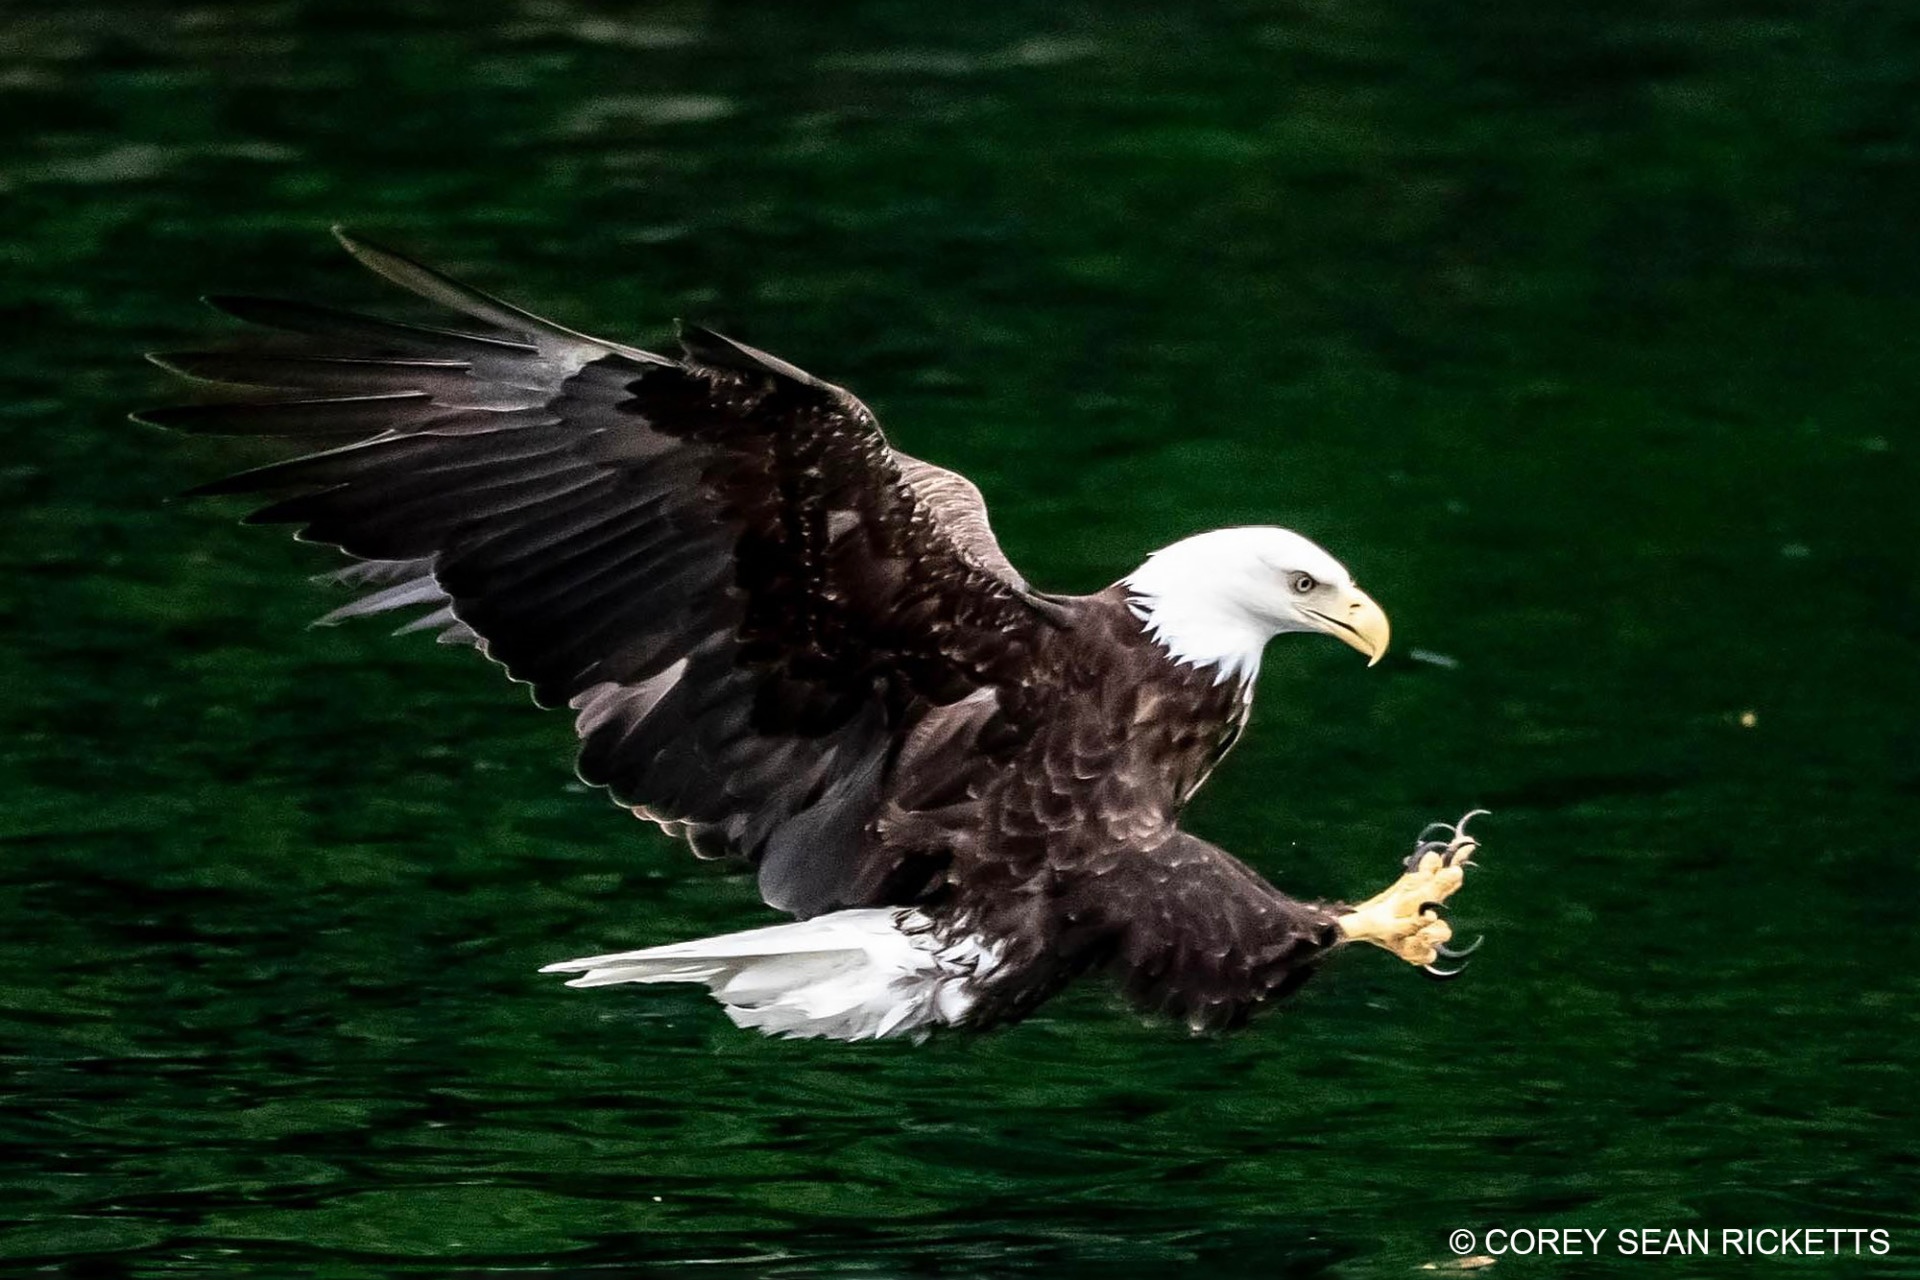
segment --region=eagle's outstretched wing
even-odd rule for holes
[[[994,543],[977,490],[959,476],[892,452],[864,404],[781,360],[697,327],[683,329],[684,358],[670,359],[558,327],[393,253],[341,235],[349,251],[375,272],[481,324],[483,332],[421,328],[295,302],[250,298],[210,299],[230,315],[294,335],[242,350],[156,357],[183,375],[278,393],[146,412],[142,420],[187,430],[281,437],[303,446],[303,455],[206,486],[203,493],[277,493],[249,522],[286,523],[357,558],[341,578],[378,589],[329,615],[330,620],[417,606],[416,627],[474,643],[547,704],[576,710],[581,776],[711,855],[733,854],[756,862],[769,903],[803,915],[847,905],[848,885],[879,883],[875,868],[852,867],[890,753],[917,715],[1020,677],[1047,612]]]

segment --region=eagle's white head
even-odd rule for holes
[[[1132,609],[1150,634],[1177,662],[1218,671],[1216,682],[1232,678],[1249,681],[1256,675],[1266,642],[1281,632],[1318,631],[1337,637],[1377,662],[1388,647],[1389,623],[1379,604],[1353,584],[1350,573],[1322,548],[1290,530],[1261,526],[1221,529],[1187,538],[1153,554],[1141,567],[1123,579]]]

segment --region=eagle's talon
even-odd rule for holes
[[[1463,964],[1453,970],[1443,970],[1436,965],[1431,963],[1420,966],[1423,972],[1436,981],[1443,981],[1452,979],[1461,975],[1467,966]]]
[[[1449,959],[1460,959],[1469,956],[1480,949],[1485,940],[1485,936],[1481,934],[1474,942],[1463,948],[1454,948],[1444,945],[1437,946],[1437,951],[1441,957]]]
[[[1453,931],[1441,913],[1447,899],[1460,888],[1479,842],[1465,832],[1466,824],[1483,811],[1474,811],[1453,824],[1436,824],[1428,829],[1451,833],[1446,842],[1422,838],[1405,862],[1405,873],[1393,886],[1336,917],[1346,940],[1372,942],[1437,978],[1455,977],[1465,965],[1450,970],[1437,967],[1438,959],[1462,959],[1480,946],[1481,938],[1462,950],[1448,947]]]
[[[1404,869],[1410,872],[1419,869],[1427,855],[1431,854],[1444,860],[1450,847],[1447,842],[1426,840],[1417,841],[1414,850],[1403,863]]]

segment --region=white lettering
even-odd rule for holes
[[[1609,1249],[1620,1256],[1713,1256],[1743,1257],[1872,1255],[1885,1256],[1892,1252],[1891,1232],[1885,1228],[1795,1227],[1725,1228],[1624,1227],[1611,1229],[1523,1226],[1488,1229],[1480,1238],[1480,1247],[1489,1255],[1576,1257],[1600,1256]],[[1472,1244],[1472,1231],[1463,1230],[1455,1233]]]

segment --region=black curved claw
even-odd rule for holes
[[[1435,980],[1448,980],[1459,976],[1467,966],[1466,962],[1451,970],[1444,970],[1432,963],[1421,966],[1421,970]]]
[[[1490,811],[1477,808],[1453,823],[1437,822],[1427,824],[1416,839],[1416,848],[1405,864],[1408,870],[1416,869],[1421,858],[1428,852],[1441,853],[1445,865],[1466,865],[1466,860],[1479,843],[1468,835],[1467,826],[1474,818],[1488,815]],[[1434,839],[1436,833],[1444,835],[1444,839]],[[1455,855],[1463,855],[1459,862],[1454,861]]]
[[[1479,950],[1485,939],[1485,935],[1481,935],[1475,939],[1473,943],[1463,948],[1455,949],[1442,944],[1436,948],[1440,956],[1450,959],[1458,959],[1466,957]]]
[[[1406,871],[1417,871],[1420,863],[1427,853],[1440,854],[1444,860],[1451,846],[1446,842],[1426,840],[1416,843],[1416,847],[1403,864]]]

